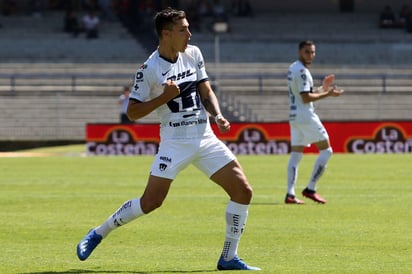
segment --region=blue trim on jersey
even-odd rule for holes
[[[143,102],[139,100],[134,98],[129,98],[129,101],[133,101],[141,103]]]
[[[197,82],[197,84],[203,83],[204,82],[209,81],[209,78],[205,78]]]
[[[177,59],[174,61],[160,55],[160,54],[159,52],[159,57],[166,61],[170,63],[174,63],[173,64],[177,62],[179,58],[175,58]],[[179,55],[176,56],[179,57]]]

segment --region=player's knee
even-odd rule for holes
[[[332,156],[333,152],[332,148],[330,147],[326,149],[320,151],[319,158],[324,164],[326,164],[331,156]]]
[[[151,212],[160,207],[163,203],[163,199],[145,199],[142,197],[141,201],[141,205],[142,211],[146,214],[150,213]]]
[[[249,200],[250,203],[251,198],[252,200],[253,192],[253,188],[248,184],[245,189],[244,196],[245,194],[245,198]]]
[[[333,152],[333,150],[330,146],[329,148],[323,150],[320,152],[325,154],[324,155],[328,157],[328,158],[332,156]]]
[[[231,199],[236,202],[243,204],[249,204],[252,198],[253,194],[253,190],[251,186],[246,182],[245,183],[240,186],[242,187],[238,187],[236,191],[237,192],[232,195],[231,194]]]

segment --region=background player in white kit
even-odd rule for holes
[[[172,182],[178,173],[192,163],[227,192],[230,198],[226,210],[226,236],[222,253],[217,266],[219,270],[261,270],[256,267],[249,266],[237,256],[238,244],[245,225],[252,196],[252,189],[239,163],[231,151],[216,137],[211,128],[206,110],[213,116],[221,132],[227,132],[230,128],[229,122],[222,116],[217,99],[208,80],[201,51],[196,47],[188,45],[191,35],[185,12],[168,8],[157,13],[155,17],[156,30],[159,38],[159,47],[137,71],[133,89],[129,99],[128,115],[131,120],[139,119],[156,109],[160,120],[160,132],[161,140],[158,152],[153,163],[146,188],[142,196],[125,202],[122,206],[101,225],[92,229],[80,242],[77,247],[77,254],[80,260],[87,259],[96,246],[114,229],[127,223],[160,207],[167,195]],[[203,221],[207,223],[207,217],[203,216]],[[199,230],[203,225],[199,224]]]
[[[330,96],[335,97],[339,96],[344,92],[331,85],[334,83],[334,74],[328,75],[324,78],[321,86],[314,89],[312,76],[308,68],[315,57],[315,45],[313,41],[303,41],[299,43],[298,60],[291,64],[288,71],[289,106],[290,104],[289,119],[291,138],[291,153],[287,169],[287,193],[285,199],[285,203],[290,204],[304,204],[304,202],[296,198],[295,193],[295,186],[297,179],[299,162],[302,159],[304,148],[313,144],[319,149],[319,155],[316,161],[309,181],[306,188],[302,191],[302,195],[315,201],[323,204],[327,201],[316,192],[316,186],[318,181],[325,169],[328,161],[332,154],[332,150],[327,132],[314,110],[313,102]]]

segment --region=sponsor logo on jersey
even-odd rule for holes
[[[194,74],[196,72],[194,71],[190,71],[190,68],[189,70],[182,72],[180,72],[176,75],[171,76],[167,78],[167,80],[176,81],[178,81],[185,78],[190,76]]]
[[[200,119],[194,120],[183,121],[177,122],[169,122],[169,126],[172,127],[189,126],[198,125],[207,123],[207,119],[201,118]]]
[[[142,71],[137,71],[135,77],[135,82],[141,82],[143,81],[143,77],[144,75]]]
[[[160,160],[164,161],[165,162],[172,162],[172,159],[170,157],[164,156],[160,156]]]
[[[143,82],[143,79],[144,75],[142,71],[138,70],[136,73],[135,78],[135,83],[133,87],[133,88],[136,92],[139,88],[139,87],[138,83]]]

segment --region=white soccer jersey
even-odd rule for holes
[[[290,65],[288,72],[289,106],[290,104],[289,119],[290,121],[303,122],[307,121],[315,116],[317,116],[314,112],[314,106],[312,102],[305,104],[302,99],[300,94],[303,92],[312,92],[313,86],[313,80],[310,72],[300,61],[296,61]]]
[[[207,113],[202,104],[197,86],[199,82],[208,80],[208,76],[205,69],[203,57],[198,47],[189,44],[184,53],[180,53],[175,63],[165,59],[159,55],[158,50],[154,51],[144,64],[137,71],[135,77],[134,84],[130,98],[143,102],[151,98],[154,98],[163,93],[163,85],[169,79],[176,82],[180,89],[180,95],[158,108],[157,112],[160,122],[160,134],[162,139],[196,138],[214,134],[210,126]]]

